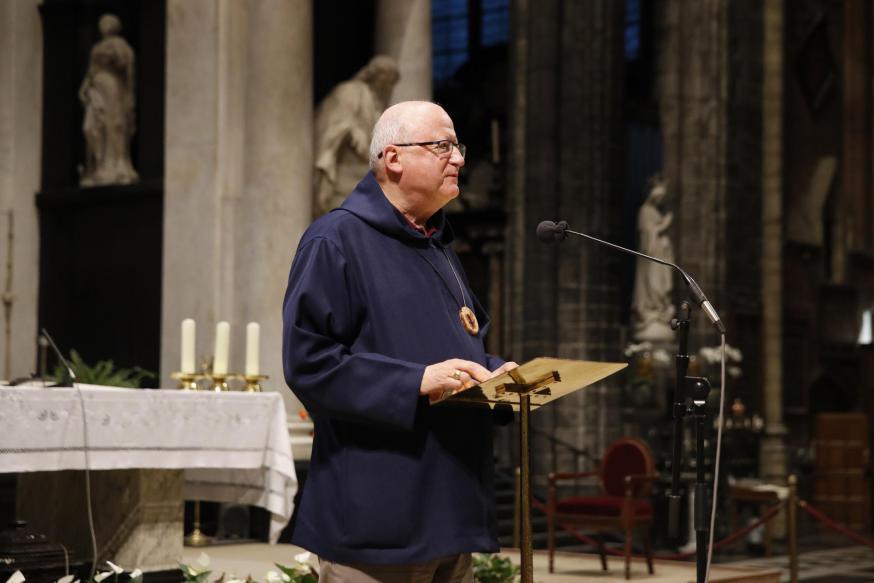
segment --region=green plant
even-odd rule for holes
[[[484,554],[474,554],[472,558],[474,578],[478,583],[511,583],[515,582],[520,572],[520,567],[513,564],[509,558],[495,554],[490,555]]]
[[[286,583],[317,583],[318,579],[318,575],[313,568],[305,563],[298,562],[290,567],[278,563],[274,563],[284,576],[280,579]]]
[[[270,571],[265,574],[265,583],[317,583],[319,577],[314,565],[317,559],[307,551],[294,556],[294,565],[286,566],[278,563],[274,563],[280,571]],[[179,563],[184,583],[209,583],[209,578],[211,573],[209,556],[202,552],[194,565]],[[244,578],[240,578],[235,575],[227,577],[224,572],[212,583],[258,583],[249,574]]]
[[[102,360],[91,366],[87,364],[76,350],[70,350],[70,363],[78,383],[120,387],[139,388],[143,380],[157,378],[154,373],[138,367],[116,369],[112,360]],[[63,365],[59,364],[54,370],[53,378],[58,379],[63,377],[65,371]]]
[[[186,583],[205,583],[211,572],[209,568],[210,564],[209,556],[204,553],[201,553],[195,564],[191,565],[179,562],[179,565],[183,575],[183,581]],[[222,574],[222,579],[225,577]]]

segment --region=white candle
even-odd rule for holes
[[[247,324],[246,335],[246,352],[245,375],[250,376],[254,376],[259,375],[259,343],[260,325],[256,322],[251,322]]]
[[[195,339],[196,329],[195,320],[188,318],[182,321],[181,328],[181,372],[185,374],[195,374]]]
[[[213,373],[219,375],[226,375],[228,371],[229,339],[229,334],[230,328],[229,323],[225,321],[221,321],[216,325],[215,347],[213,369]]]

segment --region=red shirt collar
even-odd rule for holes
[[[424,227],[419,226],[414,223],[402,213],[401,214],[407,222],[410,227],[426,236],[427,237],[431,237],[438,229],[432,226]]]

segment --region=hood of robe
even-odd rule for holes
[[[454,234],[442,208],[428,220],[428,226],[437,229],[430,237],[415,229],[402,214],[391,203],[385,195],[372,172],[368,172],[340,207],[331,212],[345,211],[352,213],[376,229],[391,237],[403,240],[416,245],[427,246],[430,239],[446,246],[454,239]]]

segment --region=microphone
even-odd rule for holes
[[[54,386],[59,387],[72,387],[76,377],[70,364],[65,358],[56,344],[45,328],[42,328],[42,336],[46,338],[65,370],[62,376]]]
[[[694,302],[701,308],[721,335],[725,335],[725,327],[718,314],[693,278],[681,268],[675,264],[649,255],[620,246],[587,234],[570,230],[566,221],[557,222],[546,220],[539,223],[536,230],[537,237],[544,243],[557,243],[565,239],[568,233],[591,240],[598,243],[626,253],[647,259],[672,268],[678,272],[687,286]]]
[[[551,221],[543,221],[538,224],[536,231],[537,236],[543,243],[556,243],[565,239],[567,235],[566,233],[568,226],[567,221],[561,221],[558,223]]]

